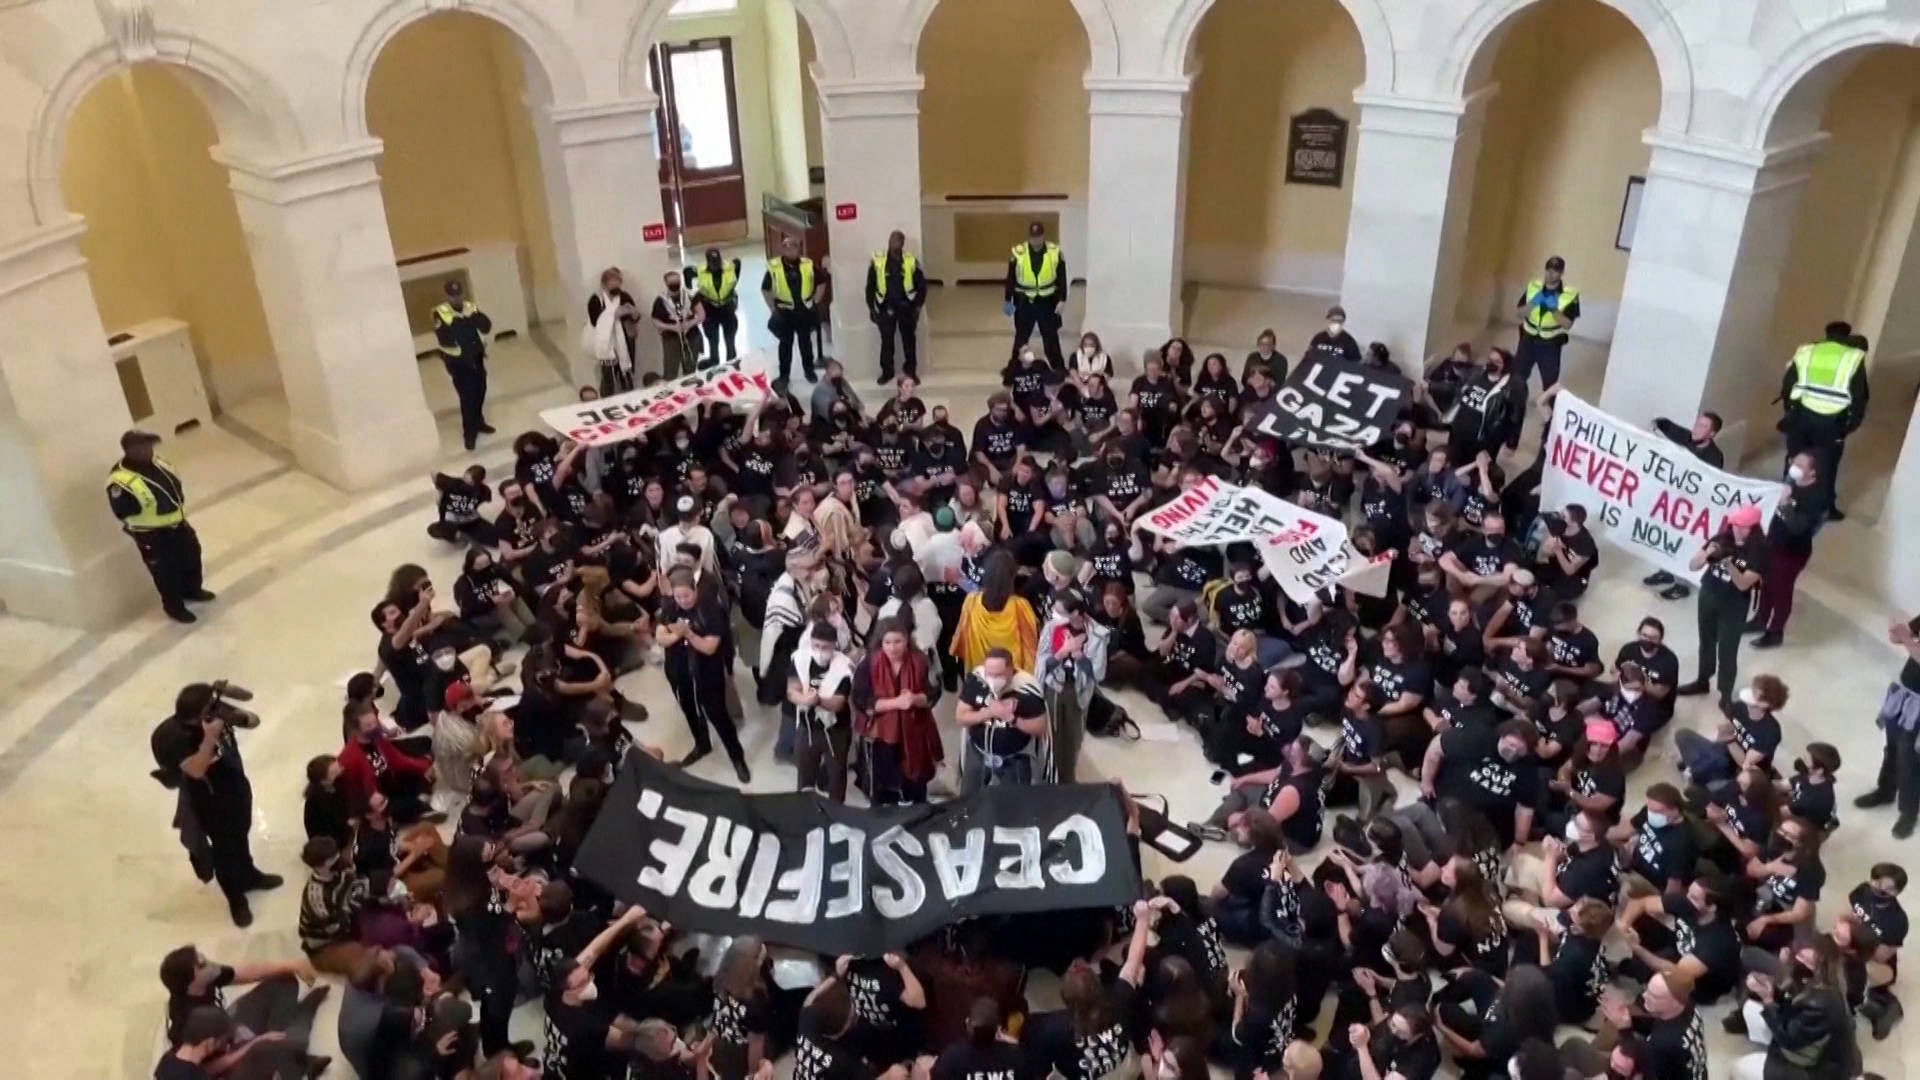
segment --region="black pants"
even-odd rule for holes
[[[778,356],[779,378],[790,382],[793,350],[797,343],[806,379],[810,382],[816,379],[815,365],[816,360],[813,336],[817,320],[814,316],[787,310],[776,310],[769,322],[769,328],[778,338]]]
[[[1698,602],[1698,623],[1700,646],[1699,681],[1715,680],[1721,701],[1730,701],[1737,685],[1738,653],[1741,636],[1749,616],[1750,602],[1748,594],[1717,587],[1701,589]]]
[[[724,343],[725,359],[731,361],[737,358],[735,339],[738,326],[737,306],[731,304],[719,306],[704,306],[705,315],[702,330],[706,343],[706,356],[701,364],[703,368],[721,363],[720,351]]]
[[[485,424],[484,407],[487,390],[487,374],[483,360],[473,364],[446,360],[446,368],[459,401],[463,442],[467,449],[472,449],[481,433],[480,428]]]
[[[690,670],[669,672],[669,682],[674,696],[685,717],[697,751],[708,752],[713,748],[710,729],[716,729],[730,759],[739,766],[746,762],[735,724],[727,705],[724,670],[716,663],[695,661]]]
[[[1064,372],[1066,367],[1059,340],[1061,320],[1053,301],[1032,301],[1016,297],[1014,315],[1014,336],[1009,359],[1016,356],[1037,329],[1048,364],[1055,372]]]
[[[1548,340],[1521,332],[1514,358],[1515,379],[1524,389],[1533,370],[1537,367],[1540,373],[1542,389],[1555,385],[1560,381],[1564,340]]]
[[[1920,815],[1920,751],[1915,744],[1915,733],[1901,730],[1897,725],[1889,724],[1885,729],[1885,744],[1876,786],[1877,790],[1895,796],[1898,814],[1901,819],[1913,819]]]
[[[598,391],[603,398],[631,391],[634,387],[632,372],[619,367],[617,362],[602,361],[598,366]]]
[[[1786,461],[1789,465],[1793,457],[1802,452],[1810,453],[1814,457],[1816,477],[1831,500],[1830,505],[1837,506],[1838,482],[1838,471],[1844,448],[1845,432],[1837,422],[1823,419],[1807,419],[1804,412],[1791,412],[1784,429],[1786,448]]]
[[[203,587],[202,551],[196,533],[189,523],[183,522],[172,527],[130,533],[154,582],[165,609],[170,612],[183,610],[186,598],[199,592]]]
[[[796,758],[799,791],[810,792],[823,789],[834,802],[843,804],[846,800],[849,752],[851,747],[851,731],[847,723],[836,723],[823,731],[819,722],[809,719],[800,722],[797,727]]]
[[[250,785],[244,783],[239,790],[224,792],[218,796],[190,799],[194,815],[206,839],[216,882],[230,902],[244,900],[247,890],[253,887],[261,876],[250,852],[252,797]],[[184,783],[200,783],[187,779]]]
[[[278,1042],[261,1044],[243,1056],[228,1076],[241,1080],[301,1080],[307,1075],[306,1058],[314,1017],[323,999],[311,995],[303,1002],[300,985],[292,975],[281,975],[259,982],[232,1003],[227,1010],[235,1025],[257,1035],[277,1032],[286,1036]]]
[[[894,375],[894,337],[898,334],[903,361],[902,369],[907,376],[917,378],[917,329],[918,307],[909,304],[898,307],[882,307],[873,315],[880,339],[880,382],[890,381]]]

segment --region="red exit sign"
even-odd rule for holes
[[[841,221],[851,221],[857,218],[858,211],[857,204],[852,202],[835,204],[834,211],[835,219]]]
[[[642,230],[643,242],[663,242],[666,238],[666,227],[664,223],[654,223],[644,225]]]

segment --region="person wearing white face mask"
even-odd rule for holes
[[[1712,740],[1690,730],[1677,730],[1673,741],[1689,780],[1716,794],[1728,790],[1742,769],[1755,768],[1770,772],[1774,756],[1782,740],[1782,725],[1776,713],[1788,700],[1788,687],[1776,676],[1761,674],[1739,691],[1736,703],[1719,725]]]
[[[955,717],[965,736],[962,776],[963,794],[973,794],[989,784],[1027,784],[1048,779],[1036,764],[1040,756],[1037,744],[1047,737],[1049,727],[1046,704],[1040,684],[1028,673],[1016,670],[1011,654],[1001,647],[988,649],[981,664],[963,679]]]
[[[1782,644],[1784,628],[1792,612],[1796,581],[1811,559],[1814,538],[1830,515],[1831,490],[1819,474],[1813,453],[1803,451],[1791,458],[1784,492],[1766,532],[1770,550],[1766,574],[1759,591],[1753,620],[1746,627],[1747,632],[1761,631],[1752,644],[1756,648],[1771,648]]]
[[[1676,894],[1683,893],[1691,879],[1698,852],[1684,815],[1685,799],[1673,784],[1657,783],[1648,788],[1644,809],[1629,822],[1616,826],[1608,832],[1608,840],[1625,852],[1628,888],[1636,888],[1635,876],[1641,891],[1663,891]]]
[[[1327,311],[1325,328],[1313,335],[1302,357],[1302,361],[1313,360],[1325,361],[1342,360],[1358,363],[1363,355],[1357,341],[1345,328],[1347,314],[1342,306],[1335,305]]]
[[[808,647],[794,650],[787,688],[787,702],[796,719],[795,749],[799,791],[808,792],[823,789],[835,803],[846,802],[847,765],[851,742],[849,695],[853,679],[852,663],[838,648],[838,631],[831,622],[815,622],[808,633]]]
[[[620,1013],[613,1001],[601,998],[593,970],[608,949],[626,938],[645,916],[645,910],[636,904],[611,923],[576,956],[558,961],[552,974],[552,986],[545,1003],[546,1075],[565,1077],[625,1076],[630,1055],[636,1050],[640,1023]]]

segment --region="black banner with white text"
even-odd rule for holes
[[[1309,356],[1297,363],[1271,401],[1249,419],[1256,433],[1296,444],[1343,452],[1367,449],[1385,440],[1402,409],[1412,402],[1413,384],[1395,369]]]
[[[700,779],[642,754],[630,754],[575,860],[576,870],[626,902],[637,903],[680,928],[723,935],[754,934],[767,940],[827,954],[873,955],[904,947],[955,920],[972,916],[1102,907],[1129,903],[1140,896],[1139,875],[1132,864],[1121,805],[1109,785],[995,786],[956,801],[915,807],[860,808],[840,806],[812,793],[748,794]]]

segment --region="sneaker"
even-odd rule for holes
[[[193,602],[210,602],[216,600],[216,594],[203,588],[195,591],[187,595],[186,599]]]
[[[1891,804],[1894,800],[1894,792],[1879,789],[1875,789],[1853,799],[1853,804],[1856,808],[1871,809]]]
[[[1676,687],[1675,694],[1679,696],[1694,696],[1706,693],[1709,689],[1709,685],[1706,679],[1697,679]]]
[[[1681,600],[1691,596],[1691,587],[1683,583],[1676,583],[1658,593],[1660,597],[1667,600]]]
[[[1892,827],[1892,835],[1897,839],[1904,840],[1912,836],[1915,830],[1916,820],[1914,816],[1901,816]]]
[[[1364,827],[1352,816],[1341,814],[1335,818],[1332,834],[1337,845],[1353,853],[1363,859],[1370,859],[1373,854],[1373,849],[1366,836]]]
[[[164,609],[167,616],[175,622],[186,624],[191,624],[197,622],[197,616],[183,606],[181,607]]]
[[[230,916],[235,926],[241,928],[249,927],[253,921],[253,914],[247,901],[243,896],[229,900]]]
[[[257,873],[252,884],[248,887],[250,891],[268,891],[284,885],[284,878],[280,875]]]
[[[1207,841],[1223,842],[1229,839],[1229,834],[1225,828],[1202,822],[1192,822],[1187,825],[1187,829],[1197,837]]]
[[[1775,631],[1767,631],[1751,642],[1752,647],[1763,649],[1779,647],[1783,642],[1783,634]]]
[[[1666,586],[1674,583],[1675,579],[1671,573],[1664,571],[1657,571],[1643,579],[1643,584],[1649,586]]]

